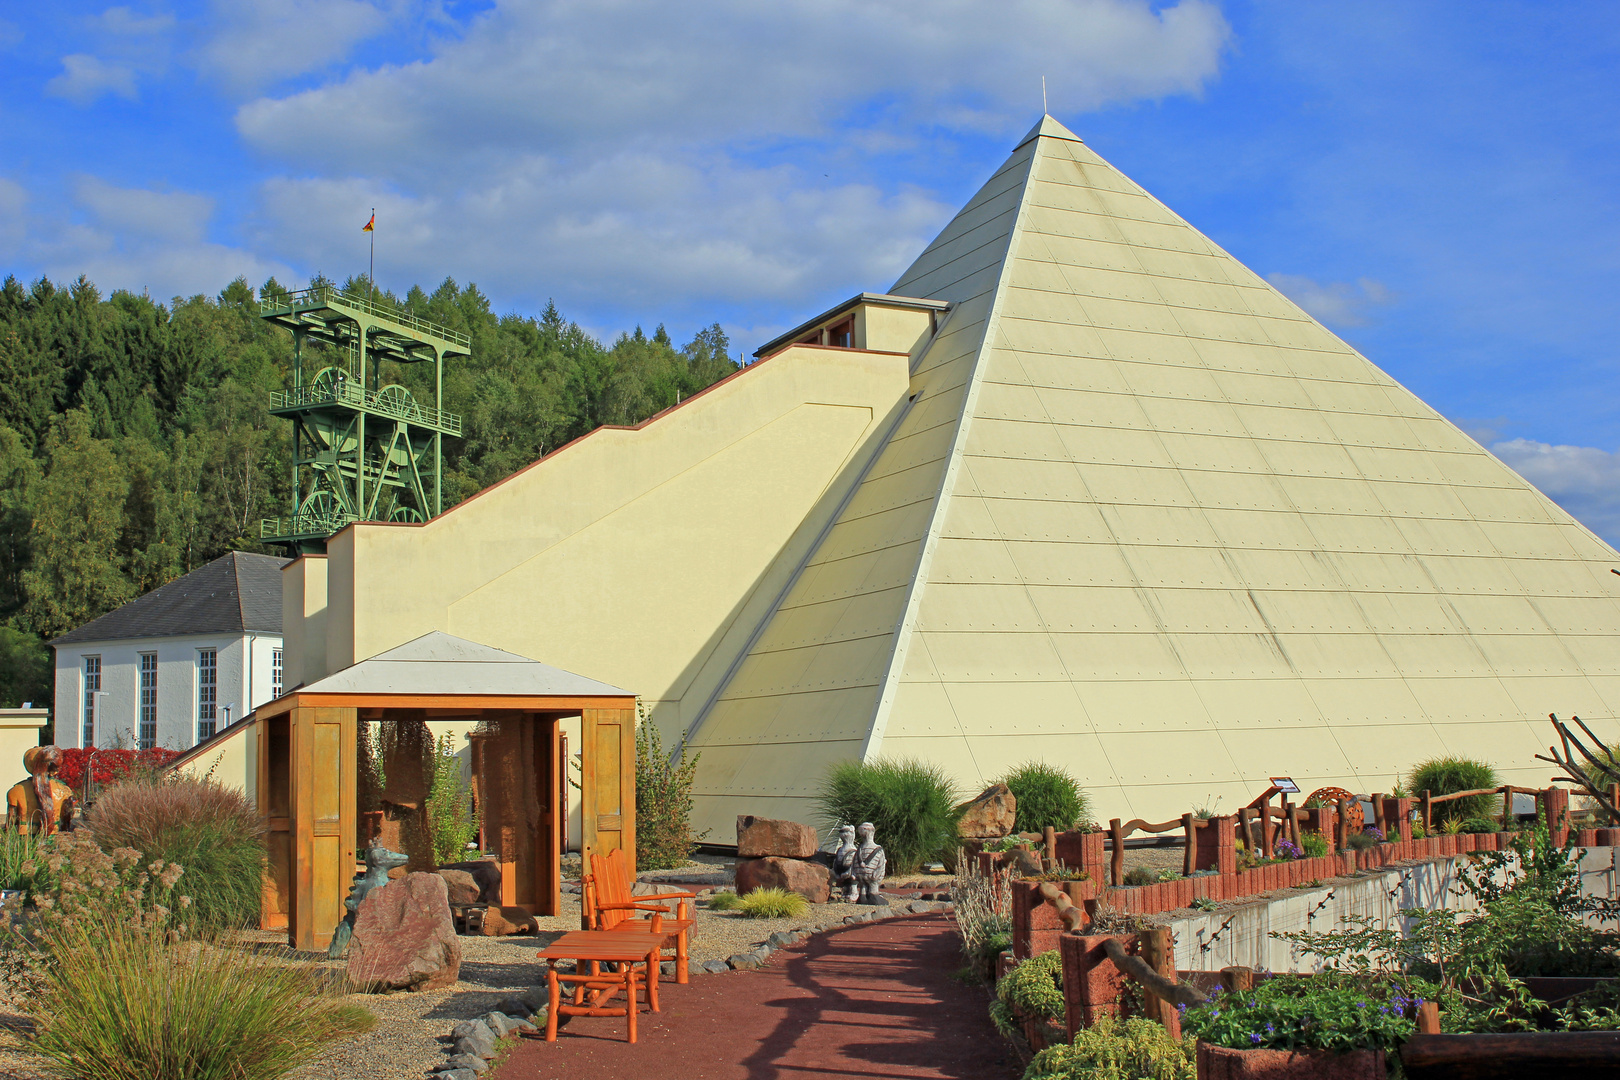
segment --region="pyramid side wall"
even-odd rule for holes
[[[1244,806],[1274,774],[1362,791],[1387,790],[1419,760],[1443,753],[1488,759],[1515,782],[1542,785],[1547,712],[1578,713],[1609,738],[1620,736],[1620,579],[1607,572],[1620,556],[1404,388],[1080,144],[1045,140],[971,422],[880,752],[937,762],[967,791],[1030,759],[1067,765],[1093,793],[1101,816],[1170,818],[1219,797],[1222,807]]]
[[[331,593],[332,606],[348,595],[346,612],[328,611],[328,627],[339,627],[357,660],[376,655],[435,629],[632,690],[650,705],[669,746],[683,729],[680,711],[697,673],[728,640],[727,632],[753,601],[780,588],[780,565],[793,566],[847,477],[906,396],[908,358],[900,354],[794,348],[760,364],[637,429],[601,429],[422,526],[356,525],[341,534],[329,553],[332,581],[353,583]]]
[[[994,312],[994,300],[1035,147],[1031,143],[993,176],[893,288],[897,294],[948,300],[954,304],[913,367],[909,405],[831,528],[800,567],[792,585],[764,620],[757,637],[691,733],[689,746],[702,754],[694,790],[696,827],[717,842],[730,842],[737,813],[813,820],[816,790],[831,764],[865,757],[904,649],[916,583],[936,526],[940,494],[959,451],[968,394]]]

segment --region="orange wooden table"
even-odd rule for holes
[[[641,930],[579,931],[568,932],[536,955],[547,962],[548,1008],[546,1042],[555,1041],[559,1015],[627,1016],[628,1042],[637,1042],[638,989],[645,985],[648,1009],[657,1012],[660,954],[674,931],[649,931],[643,922]],[[576,962],[575,974],[561,974],[556,969],[556,961],[569,958]],[[561,983],[574,985],[573,1001],[565,1004],[561,998]],[[609,1002],[622,991],[626,997],[623,1006],[609,1006]],[[612,965],[614,970],[602,971],[602,964]],[[645,973],[637,970],[637,965],[645,965]],[[588,964],[589,972],[580,971]]]

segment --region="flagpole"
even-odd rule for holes
[[[368,272],[368,282],[371,294],[370,300],[374,303],[375,299],[375,282],[374,278],[375,266],[375,229],[374,225],[375,211],[373,206],[371,219],[372,225],[370,231],[370,264]]]

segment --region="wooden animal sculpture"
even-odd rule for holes
[[[355,875],[351,891],[345,902],[346,914],[335,929],[328,951],[329,958],[337,959],[343,956],[348,946],[362,901],[372,889],[387,884],[389,871],[408,862],[408,856],[374,845],[366,851],[366,870]]]

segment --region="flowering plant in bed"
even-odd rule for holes
[[[1232,1049],[1313,1049],[1338,1052],[1366,1049],[1392,1049],[1416,1032],[1416,1010],[1424,999],[1395,982],[1346,980],[1325,976],[1278,975],[1249,990],[1218,994],[1211,1002],[1185,1009],[1182,1016],[1183,1034]]]

